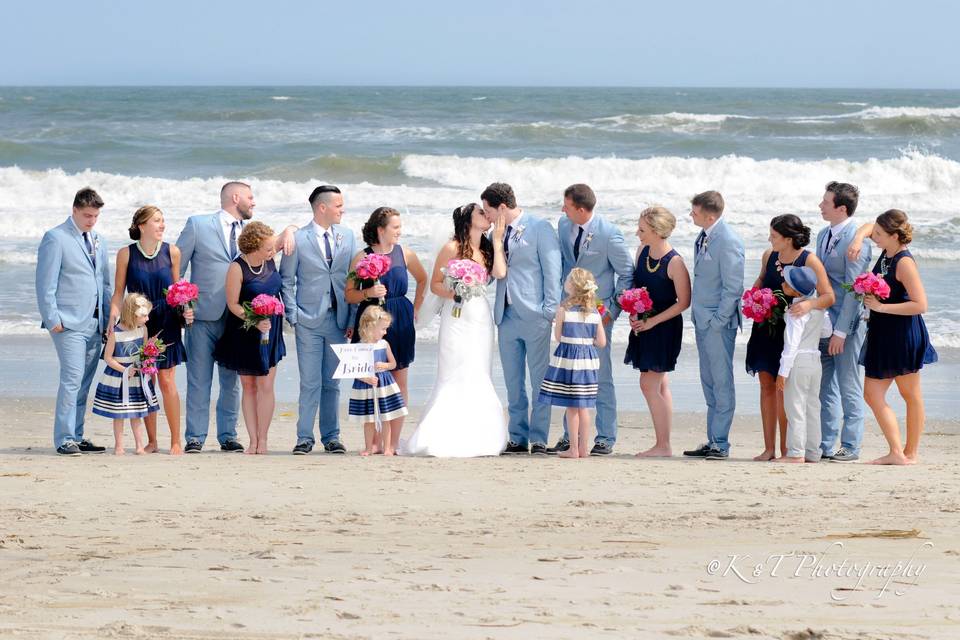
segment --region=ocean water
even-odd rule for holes
[[[599,210],[622,228],[632,248],[638,211],[654,203],[668,206],[680,220],[672,242],[690,262],[696,229],[688,219],[689,197],[708,188],[722,191],[728,204],[725,215],[747,242],[747,284],[758,274],[771,216],[795,212],[816,230],[823,226],[817,207],[828,180],[852,181],[862,189],[858,220],[868,220],[892,206],[906,210],[916,228],[913,246],[931,303],[926,318],[935,345],[942,350],[960,347],[960,317],[952,293],[960,261],[956,237],[960,227],[960,91],[662,89],[384,88],[0,88],[0,337],[41,335],[34,291],[36,249],[44,230],[65,220],[76,189],[91,185],[107,200],[98,227],[113,250],[129,242],[126,232],[134,208],[149,203],[161,206],[168,219],[167,239],[174,241],[188,216],[217,210],[219,188],[226,178],[250,180],[257,200],[256,217],[278,228],[310,220],[307,194],[320,182],[340,184],[348,209],[343,222],[357,231],[375,206],[389,205],[403,212],[404,241],[428,260],[456,205],[476,200],[483,187],[494,180],[511,182],[524,209],[558,219],[564,187],[585,181],[598,192]],[[625,342],[626,328],[619,326],[614,341]]]

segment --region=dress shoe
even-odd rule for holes
[[[336,454],[345,454],[346,450],[345,446],[338,440],[332,440],[324,445],[324,448],[327,453]]]
[[[309,442],[300,442],[293,448],[292,455],[306,455],[310,453],[313,449],[313,445]]]
[[[721,460],[729,458],[729,452],[721,449],[717,447],[713,446],[709,450],[704,457],[708,460]]]
[[[68,441],[56,449],[56,453],[60,455],[67,456],[78,456],[82,455],[77,443],[70,441]]]
[[[93,453],[91,454],[104,453],[105,451],[105,447],[95,445],[90,441],[85,439],[77,444],[78,448],[81,453]]]
[[[503,450],[503,455],[524,454],[528,453],[528,445],[521,445],[512,441],[509,441],[504,451]]]
[[[548,447],[545,452],[549,455],[555,455],[561,452],[569,451],[570,444],[568,439],[564,438],[560,438],[554,447]]]
[[[845,448],[841,447],[831,458],[832,462],[845,463],[856,462],[860,457],[855,453]]]
[[[694,457],[704,457],[708,454],[712,447],[708,443],[702,445],[696,449],[683,451],[683,456]]]
[[[612,446],[608,445],[604,442],[597,442],[593,447],[590,452],[590,456],[602,456],[609,455],[613,452]]]
[[[194,453],[200,453],[202,450],[202,444],[198,441],[188,441],[184,449],[185,453],[191,454]]]
[[[229,452],[234,453],[241,453],[245,450],[242,444],[235,440],[228,440],[221,444],[221,451]]]
[[[530,455],[548,455],[547,448],[545,444],[537,443],[533,443],[530,448]]]

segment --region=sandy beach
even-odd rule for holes
[[[960,473],[954,457],[960,431],[957,421],[930,420],[921,450],[924,463],[911,469],[831,464],[786,465],[746,462],[761,446],[758,417],[737,418],[732,434],[733,458],[727,462],[634,459],[632,453],[653,442],[646,414],[621,414],[620,441],[612,458],[577,461],[522,457],[464,460],[359,458],[355,453],[363,439],[358,428],[344,429],[349,455],[293,457],[295,408],[284,404],[272,429],[271,456],[257,457],[208,452],[190,457],[110,455],[57,459],[49,446],[52,399],[3,400],[0,464],[0,636],[19,638],[575,638],[955,638],[960,597],[960,501],[956,494]],[[702,440],[703,415],[676,416],[675,453]],[[871,458],[886,451],[877,426],[868,418],[863,457]],[[92,418],[90,435],[102,445],[112,442],[108,422]]]

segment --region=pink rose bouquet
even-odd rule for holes
[[[252,301],[243,303],[245,315],[243,326],[244,329],[254,328],[260,321],[284,314],[285,309],[283,303],[276,297],[266,294],[259,294]],[[269,344],[270,336],[269,332],[262,332],[261,337],[261,344]]]
[[[773,332],[777,323],[781,321],[786,305],[786,299],[782,291],[765,288],[754,287],[745,291],[741,298],[743,315],[760,325],[767,323],[769,332]]]
[[[641,287],[624,290],[617,299],[617,304],[626,312],[630,315],[645,320],[651,316],[653,309],[653,302],[646,287]],[[639,331],[634,331],[635,336],[639,334]]]
[[[488,280],[488,273],[484,267],[472,260],[464,259],[452,259],[440,270],[444,275],[444,284],[454,292],[454,305],[452,311],[453,317],[458,318],[461,314],[463,303],[471,298],[484,296],[486,292],[486,284]]]
[[[154,376],[158,373],[157,362],[164,359],[163,353],[166,351],[166,345],[157,335],[146,340],[139,348],[136,355],[137,361],[136,367],[142,376]]]
[[[182,314],[188,309],[192,309],[199,297],[199,291],[198,286],[184,279],[180,279],[162,292],[166,299],[167,304],[172,307],[177,308]],[[188,327],[193,322],[187,322]]]
[[[380,284],[379,279],[388,272],[391,267],[391,261],[389,256],[374,253],[370,253],[359,260],[356,265],[355,270],[349,273],[348,277],[354,280],[359,288],[368,288]],[[378,304],[383,305],[385,301],[383,298],[378,298]]]
[[[885,279],[871,272],[869,273],[863,273],[857,276],[852,284],[848,283],[844,283],[841,285],[844,289],[853,293],[858,300],[862,302],[865,295],[872,295],[881,300],[888,298],[890,294],[890,288]]]

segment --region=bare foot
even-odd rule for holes
[[[803,463],[805,459],[801,456],[795,457],[788,456],[784,456],[774,460],[774,461],[782,463]]]
[[[672,450],[670,446],[662,447],[655,446],[645,451],[635,454],[636,457],[672,457]]]
[[[904,465],[915,464],[911,460],[901,453],[897,452],[892,452],[884,456],[871,461],[870,464],[881,465]]]
[[[909,464],[918,464],[920,460],[918,454],[916,454],[910,455],[904,454],[907,459],[909,462]]]
[[[359,455],[363,457],[367,457],[376,452],[372,450],[362,450]]]
[[[143,453],[154,453],[158,451],[158,447],[157,443],[148,443],[142,450]]]
[[[385,456],[394,456],[396,455],[396,451],[392,449],[384,449],[383,454]]]
[[[558,453],[558,458],[576,459],[580,457],[578,452],[572,448],[567,449],[569,450]]]
[[[266,455],[267,453],[267,447],[264,443],[263,445],[258,445],[256,453],[262,455]]]
[[[257,453],[256,448],[249,447],[244,451],[244,455],[256,455]]]
[[[758,455],[753,458],[754,461],[768,461],[775,460],[776,458],[774,451],[769,449],[764,451]]]
[[[114,454],[120,456],[125,455],[125,449],[121,447],[117,447],[114,451]]]
[[[170,452],[170,456],[178,456],[183,455],[184,452],[181,444],[177,443],[171,445]]]
[[[147,455],[148,453],[145,448],[137,448],[135,453],[137,454],[135,455]]]

